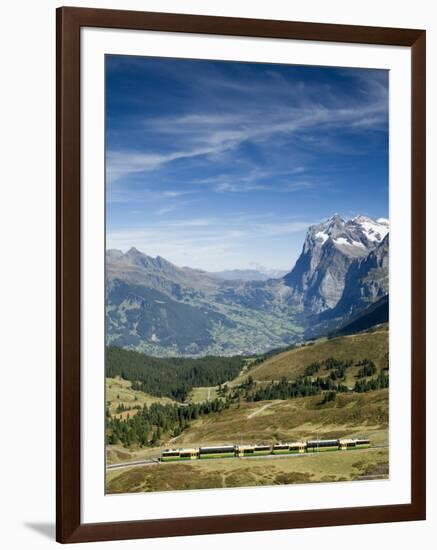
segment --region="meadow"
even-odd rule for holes
[[[366,358],[374,362],[379,372],[387,366],[388,340],[389,334],[387,328],[381,328],[380,330],[365,332],[348,336],[342,336],[330,339],[324,338],[284,352],[276,354],[262,362],[254,365],[232,381],[232,385],[238,385],[245,381],[249,376],[258,381],[265,381],[278,380],[284,376],[292,382],[304,374],[305,368],[312,363],[332,357],[344,361],[354,361]],[[346,384],[352,386],[359,369],[353,365],[347,374]]]
[[[326,453],[298,455],[291,457],[230,459],[195,461],[180,463],[165,463],[149,466],[139,466],[118,470],[109,470],[107,474],[107,493],[120,493],[203,489],[281,485],[303,483],[363,480],[385,478],[388,474],[388,449],[382,448]]]

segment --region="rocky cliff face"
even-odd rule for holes
[[[387,234],[380,244],[365,257],[354,261],[351,265],[346,276],[344,290],[341,298],[335,307],[331,312],[331,317],[340,317],[352,315],[370,305],[389,293],[389,279],[388,275],[389,263],[389,235]]]
[[[293,299],[302,306],[303,310],[309,314],[316,314],[335,308],[342,298],[346,283],[347,276],[352,265],[368,257],[371,252],[383,241],[388,232],[388,223],[385,219],[377,221],[361,216],[345,221],[340,215],[335,215],[327,221],[309,228],[301,254],[292,271],[284,277],[284,282],[290,289]]]

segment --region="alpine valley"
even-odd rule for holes
[[[388,321],[388,279],[389,223],[385,218],[376,220],[360,215],[347,221],[337,214],[324,222],[309,227],[301,253],[290,273],[262,273],[250,270],[235,270],[213,273],[187,267],[178,267],[160,256],[153,258],[133,248],[125,253],[118,250],[108,250],[106,254],[106,306],[107,344],[139,351],[156,357],[222,355],[250,355],[288,346],[306,339],[325,335],[351,333]]]

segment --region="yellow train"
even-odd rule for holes
[[[313,453],[331,451],[340,451],[365,448],[370,446],[370,439],[355,439],[343,438],[341,439],[319,440],[313,440],[284,443],[277,443],[272,445],[260,444],[243,444],[212,446],[193,448],[169,449],[162,451],[160,459],[163,462],[186,460],[241,457],[250,457],[268,455],[293,454],[300,453]]]

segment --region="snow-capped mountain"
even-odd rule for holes
[[[330,239],[338,247],[349,247],[361,249],[366,249],[382,241],[389,231],[389,224],[388,220],[381,218],[374,220],[365,216],[358,216],[346,221],[338,214],[335,215],[319,225],[311,226],[308,231],[308,235],[314,238],[318,244],[323,244]]]
[[[298,302],[305,312],[317,314],[335,307],[342,297],[345,286],[346,276],[353,262],[367,257],[384,239],[390,230],[388,220],[384,219],[375,220],[364,216],[358,216],[349,220],[344,220],[340,215],[336,214],[323,223],[309,227],[301,254],[291,272],[284,278],[286,285],[290,287],[294,300]]]

